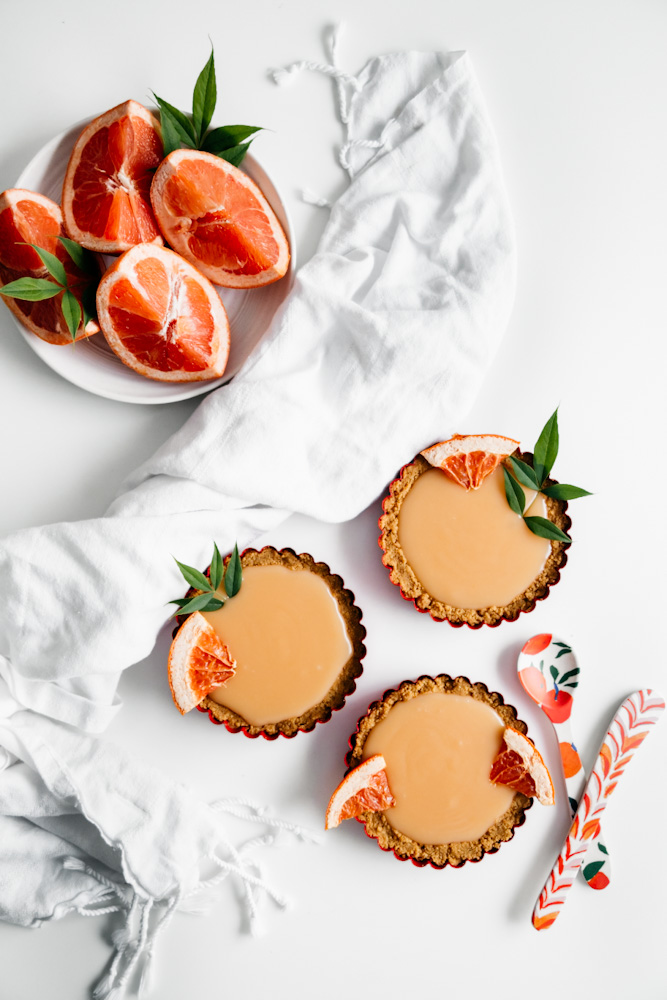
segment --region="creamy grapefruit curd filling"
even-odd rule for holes
[[[375,725],[364,745],[363,759],[380,753],[386,761],[387,780],[397,804],[385,810],[384,816],[395,830],[421,844],[442,844],[477,841],[508,811],[515,796],[514,791],[506,786],[492,783],[489,777],[494,759],[501,748],[505,724],[489,705],[469,697],[433,691],[394,705],[389,714]]]
[[[398,515],[398,541],[407,562],[422,585],[434,599],[456,608],[475,609],[507,605],[527,588],[542,572],[551,549],[549,541],[532,533],[521,518],[512,511],[506,499],[502,467],[498,468],[485,479],[479,488],[467,491],[439,469],[431,468],[418,477],[404,498]],[[527,516],[547,517],[545,499],[541,494],[528,496]]]
[[[203,614],[237,662],[234,674],[225,684],[209,693],[209,701],[224,708],[252,726],[260,727],[302,717],[325,700],[354,656],[354,647],[349,632],[349,608],[340,604],[328,581],[334,578],[302,568],[273,565],[244,566],[241,590],[219,610]],[[352,623],[358,626],[359,613]]]

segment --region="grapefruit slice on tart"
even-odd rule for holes
[[[497,468],[501,461],[519,448],[519,442],[503,436],[485,434],[483,435],[455,435],[446,441],[440,442],[420,453],[435,467],[440,468],[449,478],[469,491],[478,489],[486,478]]]
[[[153,179],[150,195],[154,213],[165,241],[213,282],[224,287],[251,288],[271,284],[286,274],[290,258],[288,241],[275,213],[258,187],[243,171],[217,156],[200,150],[178,149],[168,155],[159,166]]]
[[[385,758],[380,754],[375,754],[350,771],[335,790],[328,805],[325,820],[325,828],[330,829],[337,826],[344,820],[356,817],[367,811],[382,811],[394,805],[395,801],[388,784]]]
[[[75,144],[68,164],[63,184],[62,205],[65,228],[71,238],[89,249],[109,254],[118,254],[137,244],[145,242],[163,243],[151,209],[149,192],[154,172],[164,155],[159,124],[154,116],[140,103],[130,100],[106,112],[92,121],[82,132]]]
[[[555,800],[553,782],[542,756],[528,737],[515,729],[509,727],[504,730],[502,747],[493,762],[489,779],[494,783],[503,784],[530,797],[535,797],[542,805],[553,805]]]
[[[168,676],[174,702],[183,715],[197,706],[213,689],[224,685],[235,673],[236,663],[228,649],[213,628],[199,612],[195,611],[186,620],[177,633],[171,645],[168,661]]]
[[[149,244],[141,244],[124,253],[101,279],[97,294],[97,308],[100,325],[110,347],[124,363],[146,377],[162,381],[180,382],[199,381],[216,378],[223,374],[228,358],[230,341],[227,315],[215,288],[199,271],[171,250]]]
[[[78,268],[58,238],[62,232],[62,215],[59,206],[46,196],[21,189],[10,189],[0,193],[0,287],[23,278],[49,279],[48,272],[34,248],[26,244],[33,244],[55,255],[64,267],[69,287],[81,305],[81,298],[85,288],[91,283],[91,276]],[[99,332],[99,325],[92,318],[85,325],[81,322],[74,338],[69,331],[62,309],[63,292],[52,297],[33,301],[5,296],[0,296],[22,325],[44,341],[57,345],[71,344],[74,339],[79,340]]]

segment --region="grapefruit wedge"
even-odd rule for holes
[[[462,486],[468,491],[478,489],[486,478],[495,470],[502,460],[512,454],[519,446],[519,442],[506,437],[484,434],[486,435],[455,435],[450,439],[436,444],[420,453],[434,466],[441,469],[452,480]]]
[[[66,232],[73,240],[90,249],[109,254],[118,254],[141,242],[163,243],[151,209],[149,193],[154,171],[162,158],[163,150],[160,129],[157,121],[147,109],[137,102],[130,100],[106,112],[94,120],[83,130],[72,151],[63,184],[62,207]]]
[[[81,305],[81,296],[92,279],[76,266],[58,238],[62,232],[62,215],[58,205],[43,195],[20,189],[11,189],[0,193],[0,287],[25,277],[49,279],[48,271],[33,248],[22,244],[33,244],[56,255],[64,266],[69,286]],[[0,296],[22,325],[46,342],[57,345],[71,344],[73,339],[67,326],[61,305],[63,295],[59,293],[56,297],[35,301],[28,301],[6,296]],[[74,339],[79,340],[99,332],[99,325],[90,319],[85,326],[81,323]]]
[[[203,275],[170,249],[142,243],[123,254],[101,279],[97,293],[97,308],[100,325],[107,341],[120,360],[140,374],[155,380],[177,382],[200,381],[219,377],[224,372],[229,354],[229,325],[224,307],[215,289]]]
[[[283,277],[288,268],[290,256],[288,243],[279,221],[257,185],[241,170],[212,154],[197,150],[178,149],[167,156],[156,171],[151,187],[151,200],[155,216],[166,242],[216,284],[227,287],[249,288],[267,285]]]
[[[332,795],[327,810],[325,820],[325,830],[338,826],[343,820],[356,817],[366,811],[381,811],[396,804],[388,784],[385,759],[380,753],[370,757],[349,772]]]
[[[509,727],[504,730],[503,745],[492,765],[490,780],[494,783],[503,784],[530,797],[535,797],[542,805],[553,805],[555,800],[553,782],[542,757],[530,739],[515,729]]]
[[[236,664],[227,647],[220,639],[214,629],[199,612],[193,612],[179,629],[171,645],[168,661],[168,677],[174,701],[182,715],[196,707],[213,689],[224,685],[235,672]]]

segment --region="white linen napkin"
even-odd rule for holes
[[[1,919],[33,926],[69,911],[124,907],[129,921],[97,997],[118,996],[143,949],[150,952],[153,929],[200,886],[204,861],[243,878],[253,909],[261,884],[251,864],[230,844],[213,809],[88,733],[102,732],[119,706],[113,699],[120,672],[148,655],[169,613],[165,603],[184,589],[171,554],[192,565],[206,566],[213,538],[223,552],[245,544],[295,510],[328,521],[344,521],[362,511],[415,452],[460,428],[507,325],[514,293],[514,237],[495,140],[467,54],[398,53],[372,59],[355,78],[339,70],[333,44],[331,64],[296,64],[276,76],[280,80],[302,68],[316,68],[334,77],[347,138],[340,155],[352,181],[335,205],[317,253],[298,273],[294,290],[260,346],[233,382],[208,396],[185,426],[133,476],[103,518],[18,531],[0,545],[0,758],[0,915]],[[171,833],[167,841],[160,829],[166,816]]]

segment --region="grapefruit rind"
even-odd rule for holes
[[[509,752],[518,756],[525,772],[525,776],[531,779],[534,789],[532,796],[543,805],[553,805],[555,801],[554,787],[550,774],[540,753],[529,738],[514,728],[506,727],[503,737],[504,745],[494,761],[491,775],[498,766],[502,767],[503,757]],[[510,787],[515,787],[511,781],[502,781],[497,777],[490,780],[502,784],[506,784]],[[520,790],[527,795],[532,794],[522,785]]]
[[[177,633],[171,644],[168,661],[168,676],[173,699],[181,714],[185,714],[199,705],[214,688],[221,687],[235,672],[236,662],[231,655],[228,648],[200,612],[193,612],[186,620]],[[210,687],[202,693],[194,688],[192,681],[192,654],[195,649],[203,650],[210,659],[219,663],[219,667],[210,669],[211,679]]]
[[[386,760],[381,754],[376,754],[364,761],[346,775],[332,795],[326,812],[325,829],[331,829],[339,825],[342,820],[356,817],[369,810],[380,811],[396,804],[386,777]]]
[[[455,435],[451,438],[425,449],[421,453],[431,465],[440,469],[450,478],[468,491],[478,489],[486,478],[495,470],[502,460],[510,455],[520,447],[519,442],[503,436],[484,434],[482,435]]]

